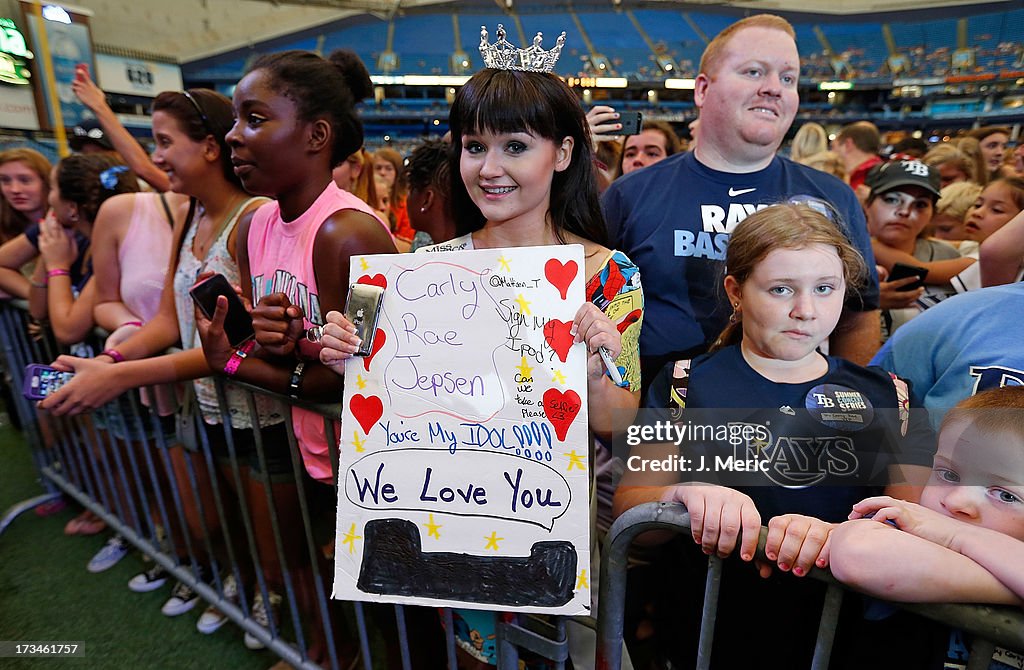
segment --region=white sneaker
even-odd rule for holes
[[[205,634],[211,634],[215,632],[226,623],[230,620],[225,614],[212,605],[209,605],[204,611],[196,623],[196,627],[199,632]],[[223,580],[223,590],[222,595],[225,600],[237,605],[239,600],[239,595],[237,583],[233,574],[228,574]]]
[[[162,613],[167,616],[172,617],[181,615],[193,609],[199,600],[199,595],[190,587],[182,582],[177,582],[171,592],[171,596],[164,604],[161,609]]]
[[[99,550],[89,562],[86,569],[91,573],[97,573],[105,571],[117,564],[129,552],[129,544],[119,535],[115,535]]]
[[[147,570],[134,576],[128,583],[129,589],[134,592],[139,593],[149,592],[158,589],[166,583],[169,574],[160,564],[155,564]]]
[[[282,596],[272,591],[269,591],[270,613],[262,596],[262,592],[258,590],[255,595],[251,613],[251,618],[265,628],[269,628],[271,615],[276,623],[279,619],[278,617]],[[244,643],[247,648],[251,650],[259,650],[265,648],[264,643],[251,634],[246,632],[244,638]]]

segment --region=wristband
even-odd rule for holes
[[[289,396],[294,399],[299,399],[299,389],[304,371],[305,365],[305,361],[299,361],[293,370],[289,383]]]
[[[101,355],[106,355],[113,359],[115,363],[125,362],[124,356],[119,352],[115,349],[111,348],[103,351]]]
[[[48,270],[46,274],[48,279],[59,276],[66,276],[70,277],[70,271],[66,269],[57,268]]]
[[[242,362],[253,350],[256,344],[255,340],[249,340],[236,349],[225,366],[223,371],[227,376],[232,377],[237,373],[238,369]]]
[[[137,321],[127,321],[121,324],[118,328],[126,326],[143,327],[143,322],[135,320]]]

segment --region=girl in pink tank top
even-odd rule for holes
[[[227,136],[236,173],[248,191],[277,199],[258,210],[250,225],[240,225],[239,264],[243,291],[255,306],[252,313],[260,352],[231,366],[237,378],[292,397],[336,402],[341,396],[341,380],[319,363],[318,350],[298,344],[307,327],[323,324],[323,313],[343,307],[349,281],[350,255],[396,252],[388,229],[361,200],[335,186],[331,169],[362,145],[362,129],[353,109],[354,97],[370,93],[368,79],[353,91],[341,68],[310,52],[286,52],[261,57],[239,83],[234,96],[236,123]],[[293,424],[307,471],[316,481],[334,481],[322,417],[302,410],[293,410]],[[214,315],[212,332],[200,323],[206,357],[213,369],[224,369],[237,355],[219,328],[224,306]]]
[[[251,303],[257,348],[243,357],[228,342],[222,328],[228,305],[222,296],[211,321],[196,317],[207,359],[213,369],[222,369],[242,380],[296,398],[337,402],[342,396],[341,379],[319,362],[319,349],[311,350],[297,344],[309,325],[323,324],[322,313],[343,308],[349,282],[349,257],[355,254],[395,253],[396,249],[387,228],[361,201],[337,188],[332,179],[332,169],[363,144],[362,128],[354,110],[354,99],[368,96],[372,89],[364,68],[358,80],[338,65],[310,52],[291,51],[261,56],[236,87],[233,102],[236,122],[226,138],[231,147],[233,168],[248,192],[277,199],[259,209],[250,224],[239,225],[238,257],[242,290]],[[330,484],[334,479],[321,416],[296,409],[293,413],[293,425],[307,471],[315,480]],[[313,625],[310,658],[325,661],[325,626]],[[335,507],[325,504],[311,513],[330,516]],[[326,542],[327,536],[315,538],[320,545]]]

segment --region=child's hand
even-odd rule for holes
[[[741,558],[746,561],[752,560],[756,549],[761,528],[761,517],[750,497],[734,489],[708,484],[691,484],[671,487],[669,495],[662,502],[682,502],[690,514],[691,533],[695,542],[701,545],[706,554],[716,553],[720,557],[725,558],[735,549],[739,533],[743,531],[740,549]]]
[[[880,293],[879,304],[881,309],[893,309],[906,308],[914,305],[917,299],[923,295],[924,291],[923,287],[911,290],[900,290],[920,280],[915,276],[889,281],[880,281]]]
[[[958,552],[955,546],[958,531],[963,530],[963,523],[917,504],[884,496],[879,496],[866,499],[855,504],[849,518],[854,519],[869,517],[873,520],[884,523],[891,520],[899,529]]]
[[[72,231],[63,228],[56,219],[51,210],[40,225],[38,243],[39,250],[47,269],[68,269],[74,262],[78,255],[77,244]]]
[[[813,566],[824,568],[828,565],[831,532],[835,525],[816,518],[797,514],[787,514],[772,518],[769,522],[765,551],[767,558],[776,562],[782,571],[792,570],[793,574],[799,577],[805,576]],[[770,572],[770,565],[767,571],[761,569],[761,575],[766,578]]]

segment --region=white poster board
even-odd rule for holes
[[[384,286],[384,301],[370,357],[347,360],[343,409],[334,598],[572,615],[590,613],[590,529],[586,349],[570,332],[574,316],[584,301],[585,268],[581,245],[353,257],[351,281]]]

